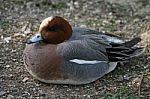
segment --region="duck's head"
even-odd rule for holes
[[[70,24],[63,18],[58,16],[53,16],[55,17],[49,17],[43,20],[39,28],[38,33],[37,33],[33,36],[27,41],[28,44],[35,43],[41,41],[52,44],[56,44],[64,42],[64,41],[69,39],[71,37],[72,33],[72,29]]]

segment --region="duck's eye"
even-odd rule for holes
[[[39,36],[38,34],[37,38],[41,37]]]
[[[53,27],[49,27],[48,30],[51,31],[57,31],[57,27],[51,26]]]
[[[55,32],[64,28],[63,25],[54,25],[47,28],[49,29],[47,30]]]

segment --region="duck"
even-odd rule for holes
[[[26,46],[23,52],[23,58],[25,66],[27,70],[33,77],[33,78],[45,83],[58,84],[65,84],[76,85],[87,84],[95,81],[114,70],[118,63],[122,62],[127,61],[142,54],[145,48],[143,47],[135,46],[141,41],[141,37],[136,37],[130,40],[124,40],[120,37],[109,33],[104,33],[99,31],[86,28],[72,27],[68,21],[64,18],[59,16],[50,16],[52,17],[45,18],[40,25],[37,33],[36,33],[27,40]]]

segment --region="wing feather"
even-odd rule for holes
[[[58,45],[57,49],[60,54],[64,59],[69,60],[76,59],[87,60],[107,61],[116,62],[121,61],[125,61],[129,59],[134,56],[139,55],[143,52],[143,47],[142,49],[138,49],[138,48],[133,46],[137,44],[137,43],[141,41],[141,39],[139,38],[135,38],[130,41],[125,42],[119,37],[111,34],[99,32],[94,30],[87,29],[81,28],[73,28],[73,34],[71,38],[67,41]]]
[[[106,45],[105,46],[101,44],[97,44],[97,43],[89,39],[85,39],[81,40],[76,40],[62,43],[58,45],[57,50],[58,51],[60,55],[64,57],[64,59],[69,60],[74,59],[89,60],[107,61],[108,61],[108,59],[105,47]]]

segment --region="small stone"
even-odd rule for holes
[[[92,97],[90,95],[86,95],[88,96],[86,97],[90,99]]]
[[[137,22],[141,19],[137,18],[136,18],[132,21],[135,22]]]
[[[79,3],[78,2],[74,2],[74,5],[79,5]]]
[[[13,63],[14,62],[18,59],[12,59]]]
[[[5,62],[4,61],[0,61],[0,64],[4,64]]]
[[[14,37],[20,36],[25,37],[26,35],[22,33],[16,33],[15,32]],[[25,31],[25,33],[26,33],[26,32]]]
[[[106,31],[101,31],[102,33],[106,33]]]
[[[26,77],[21,81],[23,82],[25,82],[30,78]]]
[[[66,85],[64,85],[63,88],[68,88],[68,86]]]
[[[103,20],[103,23],[104,25],[109,23],[109,21],[105,20]]]
[[[11,66],[9,65],[4,66],[7,68],[8,68]]]
[[[9,77],[13,77],[13,74],[9,74]]]
[[[115,22],[116,24],[120,24],[121,22],[121,20],[116,20]]]
[[[84,24],[80,25],[81,28],[86,28],[86,25],[82,25]]]
[[[150,56],[146,58],[148,59],[149,60],[150,60]]]
[[[125,80],[129,80],[131,78],[128,74],[124,74],[126,75],[123,75],[123,79]]]
[[[2,34],[0,38],[3,39],[4,39],[4,36]]]
[[[78,91],[81,89],[77,88],[74,90]]]
[[[9,41],[13,38],[9,37],[5,37],[7,38],[4,38],[4,42],[9,43]]]
[[[0,96],[2,96],[7,92],[2,91],[0,91]]]
[[[107,15],[111,15],[110,16],[114,13],[111,12]]]

